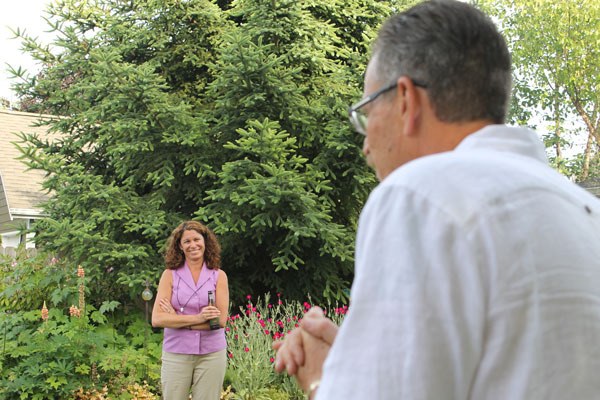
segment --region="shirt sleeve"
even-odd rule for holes
[[[485,277],[481,267],[485,264],[485,245],[479,231],[481,225],[453,216],[443,205],[436,205],[425,196],[400,187],[381,185],[371,196],[361,215],[357,238],[354,281],[351,293],[350,308],[324,366],[323,378],[316,399],[467,399],[482,351],[485,325]]]

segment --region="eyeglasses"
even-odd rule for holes
[[[366,136],[366,132],[368,120],[367,114],[361,110],[364,106],[372,102],[384,93],[389,91],[397,87],[397,82],[386,86],[372,94],[367,96],[360,101],[349,108],[349,117],[354,129],[363,136]],[[427,85],[416,80],[412,80],[413,84],[418,87],[427,88]]]

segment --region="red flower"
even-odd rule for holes
[[[228,355],[228,356],[230,359],[233,358],[233,353],[229,352]]]
[[[270,334],[270,331],[267,329],[265,329],[264,332],[267,336],[268,335]]]
[[[270,362],[273,363],[274,361],[274,357],[270,357]]]
[[[245,352],[249,352],[251,350],[247,347],[245,347],[244,350]]]

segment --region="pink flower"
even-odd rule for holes
[[[268,335],[270,334],[270,331],[267,329],[265,329],[264,332],[267,336]]]
[[[280,300],[278,300],[278,305],[282,305],[284,303]]]
[[[252,296],[249,294],[245,297],[249,300],[251,300]]]
[[[275,359],[273,358],[275,357],[270,357],[270,363],[273,363]]]
[[[268,308],[272,308],[273,306],[273,305],[269,303],[268,306]]]
[[[342,306],[344,307],[337,308],[334,310],[335,314],[340,315],[344,315],[346,314],[348,310],[348,306]]]
[[[229,352],[228,355],[228,356],[231,360],[233,357],[233,353]]]
[[[245,347],[244,350],[245,352],[249,352],[251,350],[247,347]]]
[[[77,307],[73,305],[69,308],[69,314],[72,316],[77,317],[79,318],[81,314],[81,310]]]

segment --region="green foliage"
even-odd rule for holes
[[[515,70],[515,87],[512,112],[512,122],[540,126],[549,131],[546,142],[554,165],[561,172],[580,179],[599,173],[594,168],[594,160],[599,151],[600,129],[600,62],[600,6],[597,1],[587,0],[579,2],[567,1],[559,2],[547,0],[479,0],[480,4],[498,18],[511,48]],[[570,148],[578,137],[580,143],[588,144],[574,153],[581,153],[569,160]]]
[[[77,304],[77,292],[75,274],[76,269],[55,258],[49,257],[45,254],[30,256],[21,246],[17,253],[17,258],[13,259],[7,256],[0,256],[0,309],[9,310],[13,312],[24,311],[41,308],[42,304],[40,299],[47,299],[52,304]]]
[[[290,394],[292,398],[303,399],[302,390],[286,375],[275,375],[272,363],[276,354],[272,348],[273,336],[284,329],[291,329],[297,321],[297,315],[301,313],[301,308],[297,302],[289,304],[285,307],[267,308],[268,303],[259,301],[256,306],[249,302],[246,310],[240,309],[241,313],[232,316],[228,325],[227,334],[229,362],[227,373],[227,379],[231,384],[237,395],[242,399],[263,399],[270,388],[282,386],[293,390]],[[283,323],[281,327],[276,322]]]
[[[376,179],[360,156],[360,137],[352,132],[347,121],[347,106],[358,98],[370,43],[379,24],[400,2],[389,3],[372,0],[318,0],[303,2],[289,0],[185,1],[176,0],[94,1],[60,0],[48,8],[48,20],[58,37],[48,48],[17,29],[15,35],[22,38],[25,50],[44,66],[39,76],[29,78],[24,70],[13,69],[14,74],[23,78],[16,88],[28,110],[60,116],[46,121],[52,140],[23,133],[21,145],[24,160],[30,167],[47,171],[44,187],[54,195],[44,207],[48,217],[35,226],[37,243],[89,272],[91,299],[95,293],[112,293],[113,299],[125,305],[137,301],[143,281],[157,282],[162,268],[161,249],[171,229],[183,219],[200,218],[218,233],[223,245],[223,265],[230,278],[233,299],[247,292],[285,291],[291,297],[302,299],[308,291],[316,298],[343,299],[352,278],[352,253],[357,216]]]
[[[249,298],[245,307],[240,308],[239,313],[231,316],[227,328],[227,337],[229,362],[226,377],[226,385],[230,384],[235,394],[235,399],[254,400],[271,399],[275,400],[300,399],[306,397],[295,381],[286,374],[274,374],[273,364],[275,353],[272,347],[273,341],[283,338],[291,330],[298,326],[299,321],[303,315],[311,306],[308,302],[288,301],[282,301],[278,293],[276,302],[271,304],[269,294],[253,303]],[[342,321],[346,311],[346,307],[331,307],[328,302],[328,307],[323,308],[338,325]]]
[[[110,315],[120,307],[118,302],[97,300],[101,305],[99,309],[85,302],[85,278],[76,276],[76,269],[44,254],[34,257],[28,257],[22,252],[16,260],[5,258],[1,259],[0,326],[2,337],[2,355],[0,365],[0,397],[8,399],[19,398],[45,399],[72,398],[76,391],[105,387],[111,398],[128,399],[126,389],[135,383],[146,380],[156,386],[160,375],[159,368],[161,335],[152,334],[149,326],[139,313],[130,315],[122,331]],[[41,303],[49,305],[45,321]]]
[[[97,398],[125,399],[148,398],[160,394],[159,380],[162,334],[154,333],[142,314],[106,297],[93,299],[99,308],[90,303],[86,288],[90,281],[86,273],[46,254],[30,257],[21,250],[15,260],[5,257],[0,261],[0,350],[0,398],[12,399],[21,398],[53,399],[60,398],[92,399]],[[275,375],[272,364],[275,356],[272,344],[297,326],[303,315],[311,306],[309,302],[285,301],[277,294],[276,301],[271,302],[268,295],[253,303],[248,295],[248,304],[231,317],[226,328],[229,363],[226,375],[224,398],[237,399],[302,399],[303,395],[295,380],[284,374]],[[339,325],[348,307],[337,307],[327,303],[323,310]],[[42,276],[57,275],[56,279],[43,282]],[[55,296],[59,288],[65,289],[66,296]]]

